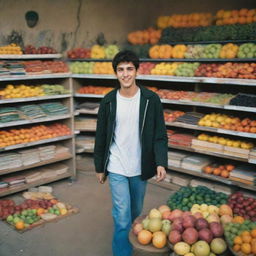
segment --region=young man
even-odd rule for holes
[[[103,184],[108,174],[112,200],[112,214],[114,222],[114,232],[112,244],[113,256],[132,256],[132,247],[129,241],[128,236],[131,225],[135,218],[141,214],[146,188],[147,180],[157,174],[157,182],[162,180],[166,177],[167,155],[168,147],[166,131],[161,102],[157,94],[141,86],[137,86],[136,79],[137,72],[139,65],[139,59],[132,51],[120,51],[114,58],[112,64],[120,86],[106,95],[101,102],[98,117],[94,155],[96,174],[98,181]]]

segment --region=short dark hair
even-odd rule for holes
[[[117,67],[120,63],[125,62],[132,62],[136,69],[136,71],[139,67],[139,59],[137,55],[132,51],[128,50],[125,50],[118,52],[113,59],[112,63],[112,67],[113,67],[115,74],[117,70]]]

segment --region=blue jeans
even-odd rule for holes
[[[143,207],[143,203],[145,194],[147,181],[143,181],[140,176],[128,177],[121,175],[113,173],[109,173],[109,181],[112,198],[112,213],[114,224],[114,231],[112,243],[113,256],[132,256],[132,247],[129,241],[128,237],[131,226],[134,219],[138,217],[141,213]]]

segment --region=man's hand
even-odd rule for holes
[[[106,179],[106,177],[104,173],[96,173],[96,176],[99,183],[104,184],[104,183]]]
[[[165,179],[166,175],[166,171],[164,167],[160,166],[158,166],[157,169],[157,177],[156,181],[159,182]]]

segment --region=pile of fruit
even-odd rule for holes
[[[134,222],[132,230],[133,232],[137,237],[138,242],[143,245],[146,245],[152,243],[153,246],[157,248],[162,248],[166,246],[167,242],[167,236],[168,236],[171,229],[171,221],[167,219],[166,218],[166,213],[170,213],[170,209],[167,205],[162,205],[157,209],[155,208],[150,210],[148,216],[141,221]]]
[[[36,141],[53,138],[61,136],[71,135],[71,131],[70,128],[63,124],[57,123],[46,126],[44,125],[38,125],[31,128],[24,128],[5,130],[0,131],[0,147],[2,148],[13,145],[27,143],[31,142]]]
[[[173,76],[175,71],[180,64],[181,63],[167,63],[163,62],[158,64],[157,64],[150,70],[150,74],[153,75],[168,75]]]
[[[208,114],[199,120],[198,125],[203,126],[213,127],[216,128],[220,128],[242,132],[256,133],[256,120],[252,120],[248,118],[241,119],[238,117],[229,116],[225,114],[221,114],[211,113],[213,114]]]
[[[89,85],[87,86],[81,87],[77,92],[81,94],[93,94],[104,95],[111,91],[112,90],[114,89],[111,87],[105,87],[99,86]]]
[[[201,64],[195,72],[195,76],[200,77],[208,77],[227,78],[234,78],[251,79],[255,79],[256,77],[255,73],[256,67],[256,63],[233,63],[227,62],[229,63],[221,64]]]
[[[204,45],[187,45],[187,49],[184,55],[184,58],[192,58],[196,59],[203,58],[204,49]]]
[[[101,45],[93,45],[89,52],[87,48],[87,57],[89,54],[91,58],[96,59],[102,59],[106,58],[111,59],[119,52],[119,49],[117,45],[99,46]]]
[[[235,166],[231,164],[222,165],[216,164],[212,164],[214,165],[208,165],[203,168],[203,172],[207,174],[214,174],[212,175],[220,176],[224,178],[229,178],[230,174],[235,167]]]
[[[45,46],[43,46],[36,48],[36,47],[32,45],[29,45],[25,46],[24,50],[24,54],[56,54],[57,52],[54,48]]]
[[[170,196],[168,200],[167,204],[172,210],[177,209],[185,211],[189,211],[194,204],[205,204],[218,206],[222,204],[226,204],[228,196],[225,194],[221,192],[216,192],[206,187],[202,186],[198,186],[196,187],[181,187],[177,192]]]
[[[55,218],[60,215],[65,215],[68,213],[68,209],[66,205],[53,197],[50,193],[45,193],[39,192],[42,196],[47,194],[47,197],[52,199],[28,199],[24,200],[21,204],[17,205],[14,201],[10,199],[6,199],[0,200],[0,219],[7,221],[10,225],[14,226],[18,230],[22,230],[28,228],[34,224],[40,222],[43,220],[49,220]]]
[[[212,26],[203,27],[189,28],[180,28],[166,27],[162,32],[161,38],[159,43],[164,44],[169,44],[175,42],[202,42],[210,41],[208,42],[214,41],[237,40],[254,40],[255,29],[256,27],[256,22],[249,24],[236,24],[232,25]]]
[[[93,68],[93,73],[96,74],[114,74],[114,69],[113,71],[112,63],[110,62],[95,62]]]
[[[249,220],[245,220],[242,224],[238,223],[228,223],[225,227],[225,236],[228,243],[232,248],[234,252],[240,252],[244,255],[256,255],[256,223],[254,222],[250,222]]]
[[[173,47],[171,45],[167,45],[168,44],[164,45],[156,45],[152,46],[149,50],[149,54],[150,58],[155,59],[167,59],[172,58],[173,54],[172,56]]]
[[[154,68],[156,64],[151,62],[142,62],[142,64],[141,62],[138,70],[138,74],[150,75],[151,74],[150,71]]]
[[[175,28],[184,27],[192,27],[207,26],[211,25],[213,18],[212,14],[210,13],[191,13],[189,14],[176,14],[169,16],[162,16],[158,17],[157,22],[157,26],[161,29],[171,26]]]
[[[238,49],[242,46],[238,47],[236,44],[230,43],[226,43],[228,44],[223,45],[220,52],[220,56],[218,57],[223,58],[225,59],[226,58],[230,59],[228,58],[235,58],[237,57]]]
[[[256,9],[251,9],[243,8],[239,10],[219,10],[216,14],[216,23],[217,25],[236,24],[249,24],[255,22],[256,22]]]
[[[241,192],[237,192],[229,196],[228,201],[229,206],[231,207],[235,215],[238,215],[244,217],[245,219],[249,219],[255,222],[256,220],[256,199],[248,196],[246,196],[242,193]]]
[[[179,117],[185,114],[185,112],[181,111],[164,111],[164,118],[165,122],[172,122],[174,121]]]
[[[15,44],[9,44],[11,45],[1,46],[0,49],[0,54],[4,55],[7,54],[15,54],[20,55],[22,54],[22,50],[21,47]]]
[[[198,94],[198,93],[190,91],[176,91],[164,89],[159,89],[157,92],[160,98],[164,99],[175,100],[192,100],[194,96]]]
[[[211,142],[214,143],[226,146],[238,148],[245,149],[252,149],[254,146],[255,145],[251,142],[242,141],[238,140],[230,140],[232,139],[217,136],[213,136],[202,133],[203,134],[198,135],[197,138],[198,140]]]
[[[95,63],[93,62],[81,62],[75,61],[77,62],[71,62],[69,65],[70,71],[75,74],[92,74],[93,72],[93,67]]]
[[[28,73],[64,73],[69,72],[69,69],[66,63],[62,61],[43,61],[37,60],[35,61],[26,61],[24,62],[25,70]]]
[[[204,48],[204,50],[202,56],[204,58],[219,58],[221,49],[222,46],[219,44],[207,44]]]
[[[153,44],[159,43],[158,42],[161,36],[161,30],[156,30],[152,28],[148,28],[148,29],[140,31],[136,31],[132,32],[129,33],[127,38],[128,42],[132,44],[133,45]]]
[[[256,44],[250,43],[245,43],[241,45],[240,46],[237,54],[238,58],[255,58],[256,56]]]
[[[196,62],[194,63],[182,63],[175,69],[174,74],[176,76],[189,77],[193,77],[195,74],[196,69],[198,68],[200,64]]]
[[[213,103],[214,104],[223,105],[228,104],[230,100],[235,96],[231,94],[221,93],[215,93],[203,92],[199,92],[201,93],[197,93],[195,97],[192,100],[192,101],[201,102]]]
[[[74,48],[76,49],[72,49],[67,52],[67,54],[68,58],[73,59],[82,59],[91,58],[91,50],[88,48]]]
[[[0,90],[0,97],[1,99],[22,98],[33,97],[49,95],[67,94],[68,92],[64,87],[63,85],[48,85],[34,86],[22,85],[24,84],[19,85],[15,85],[9,84],[2,90]]]

